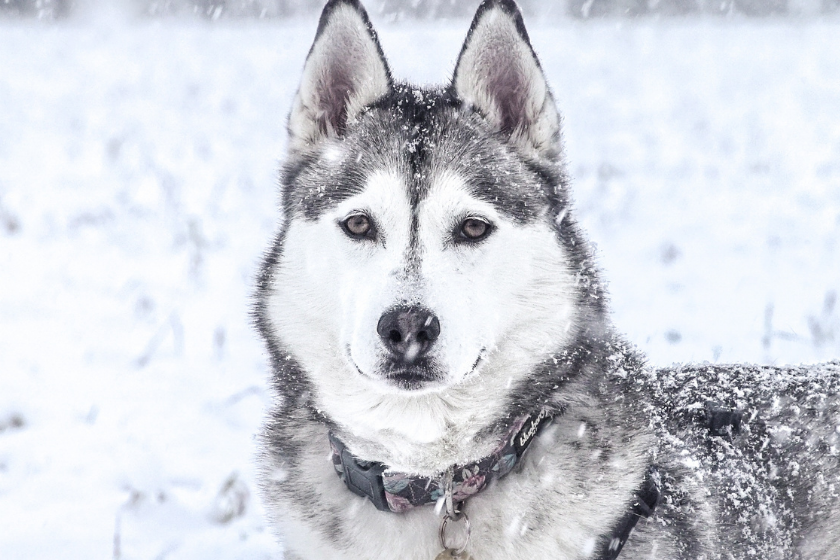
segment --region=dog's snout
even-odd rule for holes
[[[377,324],[377,331],[387,349],[404,363],[410,364],[427,352],[440,335],[440,324],[438,318],[429,310],[418,307],[400,307],[384,313]]]

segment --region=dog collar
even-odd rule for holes
[[[539,413],[523,416],[517,419],[491,454],[477,461],[464,465],[455,465],[436,478],[391,471],[382,463],[361,461],[351,454],[344,444],[330,431],[329,437],[332,453],[332,463],[337,473],[351,491],[370,500],[378,510],[400,513],[419,506],[436,503],[445,496],[446,474],[451,472],[452,500],[461,502],[483,490],[491,481],[504,477],[512,470],[543,427],[552,421],[553,416],[543,408]]]

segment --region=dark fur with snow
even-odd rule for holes
[[[613,332],[607,315],[606,298],[589,247],[572,214],[557,116],[519,12],[512,0],[487,0],[480,6],[462,50],[451,85],[433,90],[394,81],[365,12],[356,0],[332,0],[325,8],[290,120],[290,151],[281,175],[283,220],[259,276],[254,320],[269,350],[277,399],[263,433],[263,496],[287,546],[287,558],[434,558],[439,519],[429,507],[398,515],[380,512],[345,488],[328,463],[327,431],[332,430],[363,460],[405,462],[387,425],[373,435],[341,420],[321,400],[320,372],[306,368],[283,320],[272,299],[291,264],[283,256],[292,223],[316,223],[343,202],[363,193],[370,175],[384,168],[404,179],[413,215],[404,273],[417,275],[424,255],[416,247],[418,209],[429,194],[431,178],[443,168],[460,174],[474,199],[492,205],[514,228],[541,224],[550,230],[574,278],[568,297],[576,312],[566,339],[539,356],[533,367],[496,394],[482,396],[495,415],[465,429],[470,438],[465,450],[443,437],[442,451],[418,443],[417,472],[462,461],[472,450],[491,449],[514,417],[543,408],[558,415],[554,425],[542,434],[512,475],[466,502],[473,525],[472,555],[478,560],[516,557],[597,558],[615,525],[624,514],[649,465],[657,465],[663,476],[663,501],[652,519],[640,521],[621,558],[695,559],[730,558],[829,559],[840,547],[840,364],[785,369],[750,366],[701,366],[653,370],[644,366],[642,357]],[[482,60],[482,44],[493,42],[486,25],[515,30],[521,73],[496,72]],[[740,433],[711,434],[703,421],[703,408],[708,401],[739,410],[745,418]]]

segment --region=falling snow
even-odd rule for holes
[[[267,359],[249,324],[248,309],[256,266],[276,224],[276,168],[284,147],[284,122],[314,30],[314,22],[284,23],[71,22],[62,26],[0,20],[0,375],[0,558],[150,558],[187,559],[283,558],[266,526],[255,483],[254,442],[267,402]],[[840,21],[703,22],[530,24],[529,30],[565,117],[565,137],[579,216],[599,248],[600,263],[610,284],[615,323],[660,366],[675,361],[813,362],[840,356],[840,113]],[[452,69],[467,21],[390,26],[376,22],[398,77],[442,82]],[[745,479],[734,477],[732,503],[759,503]],[[790,425],[768,430],[770,447],[801,437]],[[723,439],[716,450],[735,461],[739,458]],[[771,535],[775,520],[767,518],[759,529]],[[791,464],[791,477],[811,467]],[[796,414],[787,403],[779,403],[781,414]]]

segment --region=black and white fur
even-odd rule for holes
[[[545,408],[556,415],[511,474],[465,503],[473,529],[469,552],[475,560],[530,558],[562,560],[596,558],[628,509],[651,464],[662,474],[663,498],[653,517],[639,522],[621,558],[691,559],[738,558],[827,560],[840,554],[840,363],[789,369],[712,365],[654,370],[611,329],[604,292],[588,245],[572,214],[557,108],[513,0],[487,0],[478,8],[449,86],[430,89],[394,81],[366,13],[357,0],[333,0],[325,7],[289,119],[289,152],[282,173],[282,221],[259,276],[255,319],[270,352],[276,401],[263,431],[263,495],[288,559],[433,559],[441,550],[437,535],[441,517],[429,506],[399,514],[377,511],[370,502],[348,491],[332,468],[327,433],[333,431],[358,459],[383,463],[393,470],[430,476],[488,455],[516,417]],[[441,326],[431,344],[396,355],[376,330],[383,317],[395,309],[422,309]],[[740,410],[745,420],[740,433],[710,434],[701,417],[707,401]],[[459,228],[469,218],[487,223],[490,233],[476,242],[460,237]],[[353,238],[344,223],[356,214],[366,216],[374,232]]]

